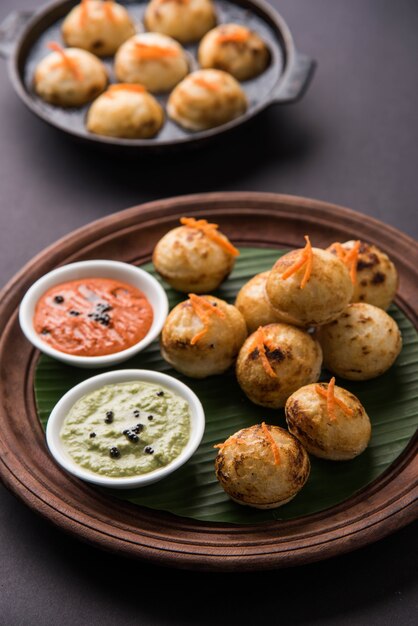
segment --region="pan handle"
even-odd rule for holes
[[[0,56],[6,59],[9,57],[23,29],[34,14],[34,12],[28,11],[13,11],[8,15],[0,25]]]
[[[284,80],[280,81],[276,89],[273,93],[272,99],[272,103],[289,103],[298,100],[305,92],[310,82],[316,67],[316,62],[305,55],[296,52],[294,60],[290,70]]]

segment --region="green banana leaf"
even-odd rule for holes
[[[214,462],[217,452],[213,447],[241,428],[265,421],[286,428],[283,410],[271,410],[256,406],[247,399],[237,384],[233,370],[223,375],[200,380],[189,379],[177,373],[160,357],[159,344],[155,342],[139,355],[124,363],[121,367],[159,370],[178,378],[191,387],[201,400],[206,414],[206,431],[200,447],[187,464],[166,479],[146,487],[129,491],[105,490],[111,495],[146,507],[170,512],[179,516],[213,522],[248,524],[281,519],[286,520],[311,514],[331,507],[347,499],[382,474],[403,451],[414,434],[418,424],[418,335],[412,324],[395,305],[389,311],[399,326],[403,337],[403,349],[394,366],[380,378],[364,382],[336,381],[357,396],[366,408],[372,423],[372,440],[365,452],[355,459],[347,462],[334,462],[311,458],[311,473],[307,483],[293,501],[275,510],[259,510],[237,504],[230,500],[219,485],[214,473]],[[35,394],[39,418],[44,428],[52,408],[64,393],[79,382],[105,370],[95,371],[72,368],[43,355],[38,360],[35,381]],[[233,272],[215,295],[233,303],[239,288],[257,273],[268,270],[284,251],[253,248],[243,248]],[[165,285],[171,307],[186,298]],[[147,263],[143,268],[155,275],[152,265]],[[324,370],[321,380],[329,380],[330,374]]]

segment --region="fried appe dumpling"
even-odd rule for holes
[[[263,423],[239,431],[230,437],[221,446],[215,461],[216,476],[225,492],[237,503],[261,509],[267,509],[279,507],[293,499],[302,488],[309,477],[310,465],[308,454],[298,440],[285,430],[276,426],[267,425]]]
[[[146,9],[144,17],[144,22],[147,30],[162,33],[174,38],[182,43],[189,43],[198,40],[216,24],[216,15],[214,6],[211,0],[151,0]]]
[[[256,275],[251,279],[241,288],[236,297],[235,306],[240,310],[244,317],[247,325],[248,330],[251,334],[260,327],[273,323],[281,321],[280,316],[271,305],[266,295],[265,288],[266,283],[269,272],[267,271]]]
[[[244,81],[255,77],[265,71],[270,59],[269,50],[260,36],[245,26],[232,23],[219,25],[205,35],[199,45],[198,56],[199,63],[202,68],[213,68],[223,70],[230,73],[239,81]]]
[[[157,271],[174,289],[186,293],[192,292],[197,294],[206,293],[215,290],[229,274],[233,268],[238,251],[218,229],[217,224],[210,224],[205,220],[196,220],[192,218],[181,218],[182,225],[168,232],[157,244],[153,253],[153,262]]]
[[[224,301],[209,295],[201,296],[190,294],[189,299],[177,305],[169,314],[163,328],[161,338],[161,352],[164,359],[178,371],[193,378],[203,378],[211,375],[224,373],[234,362],[239,350],[247,335],[245,320],[237,309]]]
[[[341,314],[351,299],[353,291],[353,286],[347,266],[338,258],[329,252],[311,246],[307,237],[307,246],[303,249],[291,251],[280,258],[273,267],[266,282],[266,292],[271,304],[283,321],[292,324],[305,327],[321,325],[330,322]]]
[[[360,241],[356,266],[356,280],[353,294],[351,302],[364,302],[386,310],[394,299],[399,282],[397,270],[389,257],[376,246]],[[349,253],[357,243],[353,239],[341,244],[335,243],[328,247],[328,251],[338,256]]]
[[[402,348],[402,339],[400,331],[395,321],[382,309],[366,303],[354,303],[349,305],[338,319],[320,328],[317,335],[323,350],[324,364],[329,370],[342,378],[350,380],[367,380],[381,375],[393,365]]]
[[[371,426],[369,418],[364,408],[358,398],[342,387],[334,386],[334,379],[329,383],[310,384],[299,389],[288,398],[285,408],[286,418],[289,430],[299,440],[309,453],[321,458],[338,461],[351,459],[359,455],[366,449],[371,437]],[[331,394],[331,404],[327,401]],[[331,415],[328,407],[331,406]]]
[[[170,95],[167,105],[167,112],[170,118],[183,127],[189,130],[196,131],[204,130],[224,124],[242,115],[247,110],[247,99],[245,93],[233,76],[220,70],[210,69],[205,69],[193,72],[184,78],[175,88]]]
[[[37,94],[45,101],[58,106],[66,107],[81,106],[97,97],[105,89],[108,82],[108,77],[105,66],[98,58],[89,52],[75,48],[64,49],[56,43],[52,42],[47,46],[53,51],[38,63],[34,75],[34,88]]]
[[[271,408],[283,407],[288,397],[301,386],[317,381],[320,375],[322,360],[322,351],[320,345],[310,334],[303,330],[283,323],[278,323],[261,327],[254,333],[247,338],[239,353],[236,365],[236,372],[239,385],[250,400],[258,405]]]
[[[163,109],[152,95],[139,85],[123,84],[116,84],[110,86],[106,92],[97,98],[88,111],[86,126],[90,132],[100,135],[132,139],[149,138],[155,136],[162,126],[164,119]]]
[[[170,37],[157,33],[142,33],[133,36],[120,47],[115,56],[115,73],[118,80],[127,83],[138,83],[144,85],[149,91],[157,93],[169,91],[189,73],[189,65],[185,51],[179,43]]]
[[[114,55],[119,46],[135,33],[135,26],[127,10],[118,3],[107,0],[82,0],[82,2],[71,10],[62,24],[62,36],[66,45],[82,48],[100,56]]]

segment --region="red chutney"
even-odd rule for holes
[[[35,330],[45,342],[55,349],[68,354],[91,357],[112,354],[124,350],[137,343],[147,335],[153,320],[153,310],[145,295],[138,289],[130,285],[114,280],[102,278],[86,278],[56,285],[47,291],[40,299],[35,307],[34,324]]]

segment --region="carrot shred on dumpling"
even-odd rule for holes
[[[135,51],[138,52],[143,59],[156,59],[168,57],[176,57],[179,53],[177,49],[173,48],[143,43],[144,42],[134,42]]]
[[[196,220],[195,218],[181,217],[180,221],[182,225],[199,230],[205,234],[210,239],[222,247],[233,256],[237,256],[240,254],[237,248],[224,236],[220,235],[217,231],[219,225],[215,223],[209,223],[204,219]]]
[[[319,385],[315,385],[315,390],[319,395],[327,400],[327,411],[329,416],[332,421],[336,421],[335,409],[335,405],[342,409],[342,410],[346,415],[351,416],[354,414],[353,410],[345,404],[342,400],[338,399],[335,395],[335,377],[332,377],[330,381],[326,390]]]
[[[56,42],[51,41],[46,45],[49,49],[60,54],[61,56],[61,61],[56,65],[64,65],[71,71],[73,75],[76,80],[82,80],[83,78],[82,73],[78,67],[77,62],[73,59],[69,57],[65,50],[61,45]]]
[[[328,249],[332,251],[335,250],[337,256],[347,267],[349,271],[351,281],[354,285],[356,283],[357,275],[357,271],[358,257],[361,243],[358,239],[350,250],[346,250],[341,243],[337,242],[333,243]]]
[[[261,325],[254,334],[254,346],[258,351],[262,364],[266,372],[269,376],[273,378],[277,378],[277,375],[270,363],[267,356],[265,346],[266,340],[263,329]]]
[[[225,319],[225,313],[211,303],[203,297],[195,294],[189,294],[189,298],[195,313],[198,316],[204,327],[202,330],[195,334],[191,340],[191,345],[195,345],[208,331],[210,318],[211,315],[216,315],[222,319]]]
[[[195,84],[206,89],[208,89],[212,91],[219,91],[219,86],[217,83],[210,81],[206,80],[200,76],[193,76],[192,79]]]
[[[118,84],[113,84],[109,86],[106,92],[106,96],[111,96],[113,92],[123,91],[127,91],[139,93],[143,93],[146,92],[146,88],[140,84],[136,83],[137,84],[125,83],[116,83]]]
[[[360,242],[358,239],[351,250],[346,253],[345,262],[349,270],[352,283],[355,284],[357,277],[357,270],[358,258],[360,246]]]
[[[217,38],[219,43],[239,42],[243,42],[247,41],[249,37],[249,33],[247,29],[243,27],[238,25],[233,28],[229,28],[226,32],[220,32]]]
[[[274,458],[274,464],[276,465],[280,464],[280,455],[279,450],[277,444],[265,422],[262,422],[261,426],[264,433],[271,446]]]
[[[85,26],[87,17],[88,17],[88,4],[90,0],[81,0],[79,18],[80,26]]]
[[[313,260],[313,254],[312,247],[310,241],[309,236],[305,235],[306,244],[304,249],[300,251],[299,258],[281,275],[281,279],[285,280],[294,274],[306,264],[305,272],[300,285],[300,289],[304,289],[310,277],[312,272]]]
[[[109,21],[115,22],[116,20],[114,10],[114,4],[112,0],[104,0],[103,5],[103,11],[106,17]]]

